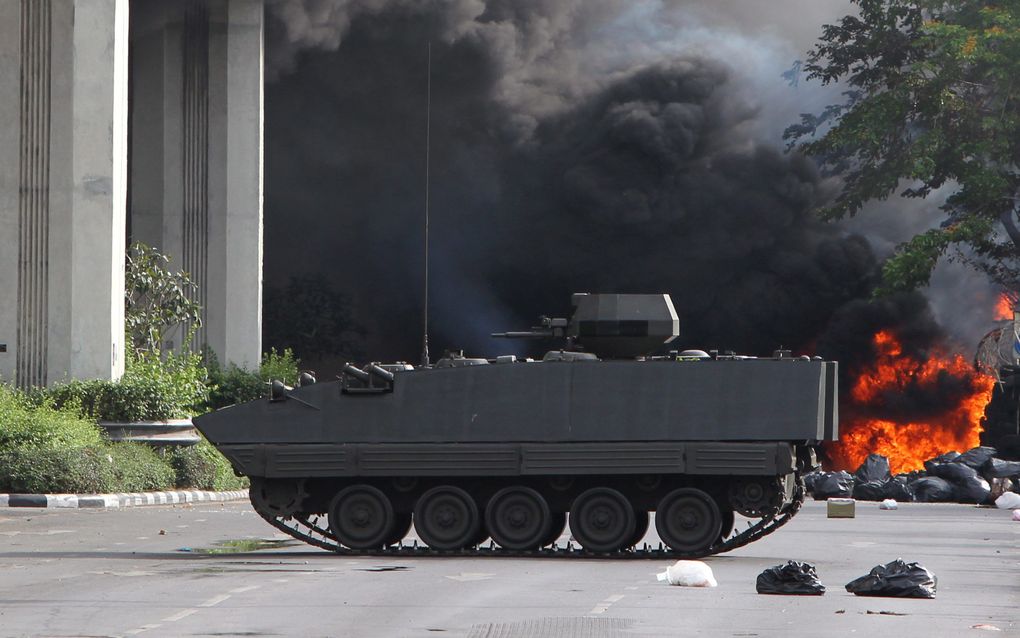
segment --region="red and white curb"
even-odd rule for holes
[[[0,507],[70,508],[109,508],[205,502],[221,502],[248,499],[248,490],[235,490],[231,491],[180,491],[84,495],[70,494],[0,494]]]

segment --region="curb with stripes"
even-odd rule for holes
[[[248,499],[248,490],[242,490],[211,492],[213,491],[182,491],[80,495],[74,494],[0,494],[0,507],[69,508],[111,508],[203,502],[221,502]]]

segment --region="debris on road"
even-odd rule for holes
[[[808,563],[790,560],[785,564],[766,569],[757,577],[756,586],[757,593],[762,594],[791,595],[821,595],[825,593],[825,586],[820,582],[814,566]]]
[[[894,510],[898,509],[898,504],[896,500],[892,499],[885,499],[879,504],[879,509],[886,510]]]
[[[1007,492],[998,497],[995,501],[996,507],[1000,509],[1016,509],[1020,508],[1020,494],[1013,492]]]
[[[666,571],[657,574],[658,581],[666,581],[671,585],[693,587],[716,587],[717,583],[710,567],[702,561],[679,560],[673,566],[667,567]]]
[[[897,559],[892,562],[874,567],[869,573],[846,584],[846,591],[861,596],[902,597],[915,598],[934,598],[938,579],[927,569],[915,562],[906,563],[901,559]]]
[[[867,610],[866,613],[868,615],[877,615],[900,616],[905,616],[909,614],[900,612],[896,612],[884,610],[879,611]]]
[[[855,518],[855,501],[851,498],[830,498],[827,502],[827,518]]]

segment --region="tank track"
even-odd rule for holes
[[[733,531],[726,540],[711,547],[706,552],[688,552],[676,551],[660,544],[657,548],[646,544],[611,553],[596,553],[588,551],[568,541],[565,545],[557,543],[533,551],[517,551],[501,549],[491,542],[465,549],[444,551],[434,550],[415,541],[396,544],[376,550],[355,550],[342,546],[330,530],[325,515],[293,516],[278,516],[255,509],[264,520],[280,531],[304,543],[345,556],[416,557],[447,556],[470,557],[530,557],[636,559],[675,559],[700,558],[734,550],[771,534],[791,520],[803,505],[806,493],[803,480],[798,471],[792,500],[776,513],[751,523],[742,531]]]

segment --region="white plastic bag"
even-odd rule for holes
[[[996,499],[995,502],[996,506],[1001,509],[1020,509],[1020,494],[1013,492],[1005,492]]]
[[[1013,510],[1012,515],[1012,520],[1020,522],[1020,509],[1016,509],[1018,510]]]
[[[657,574],[658,581],[668,581],[670,585],[693,587],[716,587],[717,583],[710,567],[702,561],[679,560],[673,565],[667,568],[665,572]]]
[[[894,510],[898,509],[898,502],[894,499],[885,499],[880,503],[879,508],[883,510]]]

